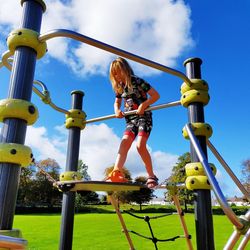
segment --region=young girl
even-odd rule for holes
[[[160,97],[157,91],[142,79],[134,75],[133,70],[125,59],[119,57],[110,64],[110,79],[116,95],[114,106],[114,110],[117,118],[123,118],[124,114],[121,110],[122,98],[124,101],[124,111],[137,110],[136,114],[127,116],[125,117],[126,123],[126,127],[119,149],[113,170],[108,177],[108,180],[114,182],[127,182],[122,172],[122,169],[126,160],[128,152],[136,136],[138,137],[137,142],[137,149],[145,165],[148,176],[146,185],[150,188],[153,188],[158,185],[158,180],[153,171],[151,157],[146,146],[152,127],[152,115],[151,111],[145,111],[149,106],[157,101]]]

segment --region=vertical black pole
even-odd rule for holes
[[[74,221],[75,205],[75,193],[73,192],[63,193],[62,215],[61,228],[60,240],[60,244],[59,249],[62,250],[72,250],[73,234]],[[69,135],[67,153],[66,167],[66,171],[77,171],[79,155],[80,140],[80,136],[81,130],[79,127],[70,127],[69,130]],[[74,91],[71,93],[72,97],[72,109],[77,109],[82,110],[82,102],[84,93],[80,91]]]
[[[16,48],[14,56],[13,68],[11,74],[8,98],[21,99],[28,101],[31,99],[33,81],[36,62],[36,52],[30,48],[25,46],[21,46]],[[15,210],[17,193],[18,191],[18,184],[20,176],[20,166],[16,164],[4,163],[0,163],[0,230],[10,230],[12,229]],[[25,140],[27,125],[24,120],[16,119],[5,119],[2,129],[0,139],[2,143],[13,143],[24,144]],[[40,29],[42,18],[43,8],[42,4],[37,1],[26,0],[28,1],[23,1],[23,13],[20,27],[31,29],[40,33]]]
[[[200,250],[214,250],[214,243],[213,222],[212,215],[211,194],[210,190],[195,190],[194,194],[195,196],[195,223],[196,227],[197,249]],[[184,66],[186,66],[186,73],[189,79],[193,79],[191,78],[201,79],[201,68],[202,60],[198,58],[192,58],[184,61]],[[204,123],[204,111],[203,104],[198,102],[192,103],[188,106],[188,118],[190,123],[195,122],[200,122]],[[206,137],[202,136],[199,136],[198,139],[202,149],[205,155],[207,156]],[[192,145],[190,145],[191,157],[191,162],[199,162],[198,157]]]

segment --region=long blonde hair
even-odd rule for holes
[[[128,86],[128,89],[132,89],[131,76],[132,75],[134,74],[132,69],[129,64],[124,58],[119,57],[113,61],[110,66],[110,80],[113,88],[116,93],[121,94],[123,91],[122,87],[120,83],[116,81],[115,76],[117,73],[118,72],[123,72],[125,78],[125,82],[124,83],[127,88]]]

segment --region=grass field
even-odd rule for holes
[[[103,214],[92,213],[88,214],[75,214],[73,250],[125,250],[129,249],[125,236],[121,231],[121,227],[116,214]],[[58,249],[61,215],[15,215],[14,228],[21,229],[24,238],[29,241],[28,250],[54,250]],[[184,235],[179,221],[178,214],[169,216],[150,221],[156,238],[161,239],[170,238],[179,235]],[[233,231],[233,227],[225,216],[219,215],[214,215],[214,227],[215,249],[222,249]],[[126,214],[123,214],[128,229],[135,231],[146,236],[151,236],[147,224],[144,220],[138,219]],[[155,249],[153,243],[149,240],[144,239],[135,235],[131,234],[132,241],[137,250],[150,250]],[[177,239],[173,242],[158,242],[158,249],[173,249],[178,250],[187,249],[185,239]],[[194,214],[186,214],[185,217],[189,232],[192,236],[192,242],[195,250],[196,248],[195,235]],[[146,214],[150,216],[155,216],[155,214]]]

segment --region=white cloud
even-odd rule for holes
[[[50,138],[45,127],[35,127],[29,126],[27,130],[26,139],[26,144],[31,147],[36,161],[49,158],[55,159],[58,162],[60,166],[64,166],[65,164],[66,157],[65,155],[65,151],[62,146],[62,138],[60,139]],[[57,143],[60,141],[61,143]]]
[[[101,0],[83,1],[75,0],[69,1],[65,4],[58,0],[46,0],[47,9],[43,17],[41,34],[52,29],[69,29],[78,32],[95,39],[141,56],[168,66],[173,67],[177,58],[186,49],[190,48],[193,42],[190,34],[191,24],[189,7],[185,5],[184,1],[160,0],[139,0],[135,1],[129,0],[111,0],[103,1]],[[98,74],[106,74],[109,62],[113,59],[111,54],[85,44],[75,43],[68,39],[60,39],[48,40],[49,55],[65,63],[75,72],[79,75]],[[14,27],[17,27],[21,18],[22,9],[19,3],[14,0],[5,1],[0,0],[1,7],[0,12],[0,31],[4,28],[9,31]],[[134,64],[135,71],[140,74],[151,74],[157,71]],[[5,25],[11,26],[8,30]]]
[[[118,137],[110,127],[103,123],[99,125],[87,125],[81,135],[79,158],[89,167],[88,172],[92,179],[93,180],[102,180],[104,177],[104,170],[108,167],[114,164],[119,146],[121,138]],[[66,160],[67,134],[67,130],[62,127],[64,126],[59,126],[54,129],[59,133],[55,136],[51,137],[48,133],[45,127],[28,127],[26,139],[26,144],[32,148],[36,160],[45,159],[49,157],[55,159],[63,169],[64,170]],[[172,168],[176,161],[178,156],[159,151],[153,151],[149,146],[149,148],[154,166],[155,173],[160,177],[160,181],[162,181],[169,176]],[[142,161],[137,151],[134,143],[131,148],[125,165],[131,173],[133,178],[140,175],[146,176],[146,171]]]

